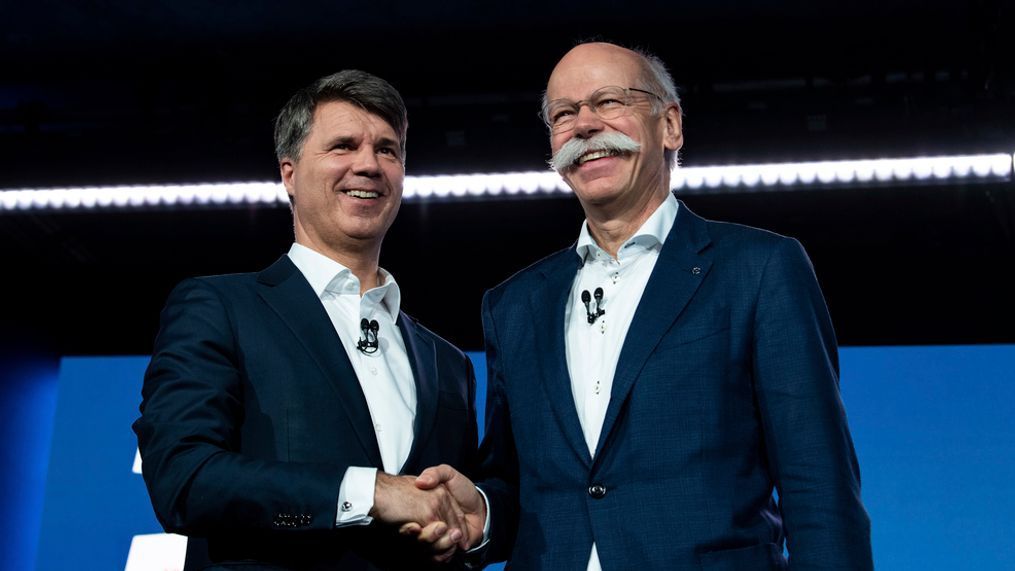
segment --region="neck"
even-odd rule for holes
[[[379,269],[380,244],[365,244],[361,247],[344,244],[340,247],[313,241],[298,231],[295,239],[296,243],[309,248],[339,263],[350,270],[360,282],[360,293],[361,297],[367,291],[381,285],[381,279]]]
[[[371,261],[363,261],[358,264],[354,261],[345,262],[340,260],[337,260],[349,269],[358,279],[360,283],[360,294],[361,296],[371,289],[380,286],[382,282],[377,261],[375,259]]]
[[[647,196],[635,204],[629,205],[625,208],[611,208],[611,205],[584,205],[589,232],[599,247],[608,253],[611,257],[616,258],[620,247],[634,234],[667,198],[665,193],[659,192]]]

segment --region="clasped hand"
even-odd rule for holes
[[[418,477],[404,476],[394,476],[378,472],[375,490],[374,505],[370,515],[388,523],[401,525],[399,530],[403,535],[414,536],[421,542],[430,544],[436,561],[445,561],[451,558],[458,549],[467,550],[481,541],[486,517],[486,505],[473,483],[447,464],[426,469]]]

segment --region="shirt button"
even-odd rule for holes
[[[378,371],[376,367],[372,366],[369,369],[370,373],[374,375],[378,375]]]
[[[380,423],[376,423],[374,426],[376,432],[378,433],[382,432],[382,426]]]
[[[594,499],[602,499],[607,494],[607,489],[604,485],[595,483],[589,486],[588,491],[589,495]]]

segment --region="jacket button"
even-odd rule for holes
[[[604,485],[600,484],[593,484],[588,487],[588,492],[591,497],[595,499],[599,499],[604,498],[607,492],[607,489]]]

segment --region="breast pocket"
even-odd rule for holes
[[[729,312],[724,308],[718,311],[705,312],[690,319],[677,321],[672,329],[659,341],[641,371],[638,382],[638,388],[665,401],[673,409],[673,414],[690,417],[699,417],[708,409],[721,401],[721,390],[729,376],[731,356],[731,329]]]
[[[701,311],[678,320],[667,334],[660,341],[652,354],[658,355],[670,351],[686,349],[693,344],[723,343],[727,340],[731,324],[730,313],[728,307],[718,307],[711,310]]]

